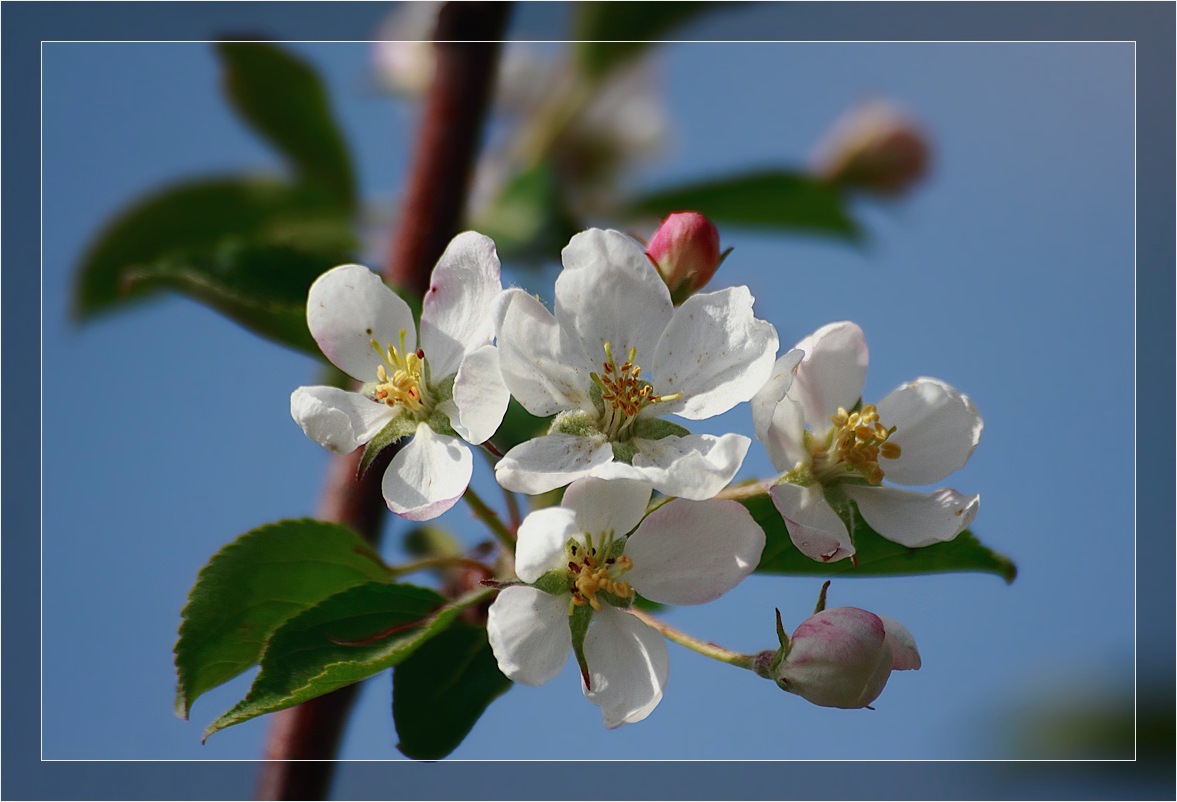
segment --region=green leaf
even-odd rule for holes
[[[224,70],[224,90],[239,115],[263,137],[283,153],[304,178],[327,189],[344,210],[355,207],[355,181],[345,141],[334,119],[323,83],[310,65],[287,50],[274,44],[262,42],[221,42],[215,46]]]
[[[674,29],[686,23],[693,17],[719,4],[709,2],[583,2],[578,4],[573,39],[578,41],[576,55],[582,70],[591,77],[598,78],[641,55],[645,50]],[[615,41],[640,39],[645,41]]]
[[[405,437],[411,435],[416,432],[417,422],[409,415],[402,414],[393,419],[366,444],[358,470],[359,478],[365,476],[370,466],[383,450]]]
[[[326,202],[322,190],[258,178],[219,178],[172,186],[146,197],[120,214],[94,241],[80,266],[75,285],[74,312],[83,321],[161,289],[172,289],[205,302],[257,333],[317,355],[317,350],[305,324],[305,301],[310,284],[324,271],[351,259],[356,245],[348,220]]]
[[[501,673],[489,645],[485,628],[456,624],[429,641],[393,670],[393,716],[399,740],[397,747],[403,754],[413,759],[432,760],[444,758],[459,745],[491,703],[512,687],[512,682]]]
[[[343,525],[306,519],[280,521],[249,531],[219,551],[200,572],[183,611],[175,655],[178,683],[175,706],[177,714],[186,718],[193,701],[204,692],[228,680],[257,663],[269,634],[283,621],[348,588],[387,576],[388,569],[359,535]]]
[[[554,173],[548,165],[541,164],[515,176],[506,184],[492,202],[486,205],[469,225],[494,240],[500,257],[533,265],[552,261],[569,240],[581,227],[568,211]]]
[[[856,551],[857,567],[848,559],[830,563],[822,563],[811,559],[797,550],[790,539],[783,519],[766,494],[740,500],[749,510],[766,535],[766,545],[757,572],[771,574],[829,576],[870,576],[928,574],[954,572],[979,572],[995,574],[1012,584],[1017,574],[1017,568],[1009,558],[986,547],[967,529],[953,540],[921,548],[909,548],[885,539],[871,529],[856,511],[854,539]]]
[[[675,210],[691,210],[700,212],[716,223],[772,230],[795,230],[857,241],[860,237],[859,226],[848,216],[843,198],[837,190],[811,177],[784,170],[769,170],[670,187],[642,196],[631,202],[626,214],[630,216],[650,215],[662,217]]]
[[[289,619],[273,632],[260,661],[260,670],[244,700],[213,722],[205,731],[204,738],[224,728],[270,712],[285,709],[359,681],[405,660],[422,644],[445,629],[462,610],[494,593],[489,589],[479,590],[451,603],[433,590],[413,585],[378,583],[363,584],[340,593]]]

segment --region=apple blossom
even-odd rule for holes
[[[510,397],[500,375],[498,351],[490,344],[493,334],[492,307],[501,290],[500,267],[492,240],[468,231],[454,238],[436,265],[422,308],[419,349],[410,307],[365,266],[339,265],[318,278],[309,291],[307,315],[309,329],[327,359],[363,385],[358,393],[327,386],[299,387],[291,396],[291,415],[311,439],[336,453],[347,453],[378,437],[387,442],[410,435],[412,439],[393,458],[384,475],[381,489],[391,511],[411,520],[428,520],[445,512],[464,494],[472,472],[472,455],[465,443],[480,444],[490,437],[500,425]]]
[[[697,500],[713,497],[737,473],[751,441],[743,435],[697,435],[658,416],[673,414],[692,420],[711,418],[751,398],[770,376],[778,342],[774,327],[753,316],[753,297],[745,286],[692,296],[675,309],[669,291],[637,241],[619,232],[592,229],[574,236],[562,253],[564,269],[555,284],[555,316],[533,296],[517,289],[504,291],[496,321],[504,380],[512,395],[531,413],[541,417],[556,415],[548,434],[515,446],[495,467],[499,484],[508,489],[534,495],[585,477],[643,479],[665,494]],[[638,363],[648,361],[648,379]]]
[[[893,670],[920,669],[921,660],[913,638],[908,630],[899,622],[853,607],[837,607],[819,611],[799,625],[789,640],[784,658],[776,669],[774,678],[779,687],[820,706],[852,709],[866,707],[881,694]]]
[[[645,481],[584,479],[570,485],[560,506],[531,512],[519,527],[515,571],[524,584],[504,588],[489,609],[488,638],[499,667],[512,680],[529,685],[541,685],[560,672],[571,649],[580,663],[584,696],[602,708],[607,728],[645,719],[661,700],[668,673],[667,648],[661,634],[625,611],[637,593],[657,602],[686,605],[710,602],[738,585],[758,564],[765,541],[764,533],[741,504],[728,500],[688,501],[675,498],[644,518],[652,491]]]
[[[865,521],[883,537],[912,548],[951,540],[974,521],[980,497],[942,488],[926,494],[882,485],[883,477],[907,486],[936,483],[965,465],[978,443],[984,425],[971,400],[940,380],[923,377],[899,387],[877,404],[859,405],[869,356],[861,328],[848,321],[823,326],[779,359],[770,378],[752,402],[755,431],[781,475],[769,493],[787,523],[790,536],[797,548],[814,560],[835,561],[854,555],[850,502],[854,502]]]

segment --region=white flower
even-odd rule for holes
[[[714,600],[734,587],[757,566],[765,543],[763,532],[743,506],[727,499],[696,502],[675,499],[643,519],[652,491],[641,481],[583,479],[569,486],[561,506],[532,512],[519,528],[515,568],[520,579],[535,586],[513,586],[502,590],[489,610],[488,637],[501,671],[514,681],[529,685],[541,685],[560,672],[572,648],[580,661],[584,696],[602,708],[607,728],[645,719],[661,700],[668,672],[667,647],[660,634],[624,610],[637,592],[654,601],[678,605],[699,604]],[[628,539],[623,535],[642,522]]]
[[[790,640],[787,655],[777,670],[775,680],[782,689],[801,696],[816,705],[850,709],[868,707],[884,689],[892,670],[913,670],[921,668],[921,659],[911,633],[899,622],[854,607],[837,607],[816,613],[798,626]]]
[[[291,415],[311,439],[336,453],[347,453],[379,436],[384,439],[414,436],[393,458],[383,478],[382,491],[390,510],[410,520],[428,520],[445,512],[463,495],[472,474],[472,454],[463,441],[478,445],[495,434],[510,398],[500,373],[498,352],[490,343],[493,336],[492,307],[501,291],[500,266],[492,240],[468,231],[454,238],[436,265],[421,314],[420,350],[410,307],[366,267],[342,264],[321,276],[310,288],[307,311],[308,327],[327,359],[364,385],[359,393],[326,386],[299,387],[291,396]]]
[[[496,475],[503,488],[531,494],[546,492],[583,477],[645,479],[664,494],[698,500],[712,497],[730,481],[741,465],[750,441],[740,434],[696,435],[657,416],[672,414],[695,420],[712,417],[750,399],[769,377],[778,342],[774,327],[752,315],[753,297],[745,286],[694,295],[675,310],[666,286],[638,243],[620,232],[593,229],[576,235],[562,253],[564,268],[555,285],[555,316],[522,289],[503,292],[497,329],[504,379],[513,396],[534,416],[557,415],[548,434],[516,446],[496,465]],[[643,376],[640,364],[649,364],[648,379]]]
[[[883,477],[903,485],[934,484],[965,465],[978,443],[984,425],[971,400],[940,380],[921,377],[896,389],[877,404],[858,407],[869,357],[861,328],[847,321],[823,326],[778,360],[772,376],[752,402],[755,431],[777,469],[785,473],[770,490],[772,500],[786,521],[792,542],[808,557],[826,562],[854,555],[853,538],[845,522],[850,519],[849,501],[855,503],[867,523],[883,537],[912,548],[951,540],[974,521],[980,497],[942,488],[926,494],[882,485]]]

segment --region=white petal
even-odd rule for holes
[[[694,500],[710,499],[726,486],[739,470],[750,445],[750,439],[742,435],[730,433],[718,437],[706,434],[694,434],[683,436],[670,436],[657,440],[633,439],[637,451],[631,465],[662,494]]]
[[[891,645],[893,656],[892,670],[918,670],[922,665],[922,661],[915,643],[914,638],[906,627],[896,620],[883,616],[878,616],[883,623],[885,630],[887,642]]]
[[[578,344],[571,343],[550,312],[534,297],[522,290],[515,289],[504,292],[498,307],[500,311],[497,332],[503,378],[512,395],[533,415],[545,417],[567,409],[593,409],[588,393],[591,385],[589,363]]]
[[[965,465],[978,444],[983,428],[982,420],[970,399],[942,381],[921,377],[896,389],[877,405],[882,425],[897,428],[891,439],[902,448],[898,459],[880,461],[887,479],[900,484],[917,485],[938,482]]]
[[[778,359],[768,381],[751,401],[755,434],[765,448],[774,466],[779,471],[791,470],[800,462],[806,463],[810,460],[803,441],[805,427],[804,411],[799,401],[786,397],[794,376],[794,371],[804,354],[798,349],[793,349]]]
[[[651,486],[646,482],[623,479],[609,480],[590,478],[582,478],[571,484],[565,492],[562,502],[562,507],[575,511],[578,530],[596,535],[602,532],[613,531],[618,535],[628,534],[642,519],[648,506],[651,494]]]
[[[561,327],[580,341],[584,352],[593,364],[605,360],[604,343],[610,343],[618,366],[626,359],[630,348],[637,348],[639,364],[653,357],[659,338],[674,314],[669,291],[637,241],[620,232],[592,229],[575,235],[562,252],[564,269],[555,282],[555,315]]]
[[[400,348],[400,332],[405,331],[405,350],[412,353],[416,348],[416,331],[412,315],[407,303],[385,285],[377,274],[362,265],[349,264],[336,267],[316,279],[308,292],[307,317],[309,330],[325,356],[345,373],[362,382],[375,381],[377,367],[383,364],[382,357],[372,348],[371,341],[375,340],[382,349],[390,344]]]
[[[453,375],[457,371],[463,355],[489,343],[494,335],[493,305],[501,290],[500,265],[493,240],[483,235],[468,230],[456,236],[449,244],[432,272],[431,283],[424,297],[421,320],[421,344],[435,381]]]
[[[673,414],[696,420],[717,415],[751,399],[771,375],[778,345],[777,333],[773,325],[754,317],[752,296],[746,286],[690,296],[675,312],[657,345],[650,373],[655,393],[662,395],[682,393],[682,398],[659,406],[658,415]]]
[[[855,550],[843,521],[826,501],[819,485],[804,487],[789,483],[772,486],[770,492],[774,505],[784,518],[792,542],[801,552],[812,559],[823,562],[836,561],[853,555]]]
[[[543,436],[523,443],[510,450],[495,466],[495,475],[500,485],[509,490],[534,495],[566,485],[580,477],[589,475],[595,467],[612,462],[612,448],[603,437],[591,438],[558,433]]]
[[[974,521],[979,505],[979,495],[965,495],[950,489],[942,489],[927,493],[883,486],[879,487],[847,486],[845,490],[848,496],[856,502],[863,517],[874,530],[887,539],[905,546],[915,548],[952,540]]]
[[[664,637],[628,613],[607,607],[594,614],[585,639],[584,650],[590,676],[590,687],[582,687],[585,697],[602,708],[606,727],[612,729],[627,723],[635,723],[647,717],[661,700],[669,669],[667,649]]]
[[[396,414],[388,405],[370,400],[362,394],[328,386],[299,387],[291,394],[290,409],[292,417],[310,439],[336,453],[348,453],[371,440]]]
[[[396,454],[383,477],[382,491],[389,510],[410,520],[420,521],[435,518],[453,506],[466,490],[472,473],[473,457],[468,447],[458,438],[435,433],[426,423],[420,423],[409,443]]]
[[[624,553],[633,560],[633,568],[623,577],[643,596],[657,602],[679,605],[700,604],[712,601],[735,587],[758,566],[765,543],[764,532],[744,506],[732,500],[690,501],[675,499],[651,513],[627,542]]]
[[[458,370],[453,387],[453,404],[457,415],[450,415],[450,424],[466,441],[476,445],[484,442],[496,432],[502,421],[510,398],[509,392],[503,382],[498,351],[494,346],[486,345],[468,353]]]
[[[830,418],[840,406],[849,410],[862,395],[868,361],[868,348],[861,329],[852,322],[844,321],[825,325],[796,345],[805,355],[797,370],[789,395],[800,400],[805,410],[807,423],[814,432],[825,433],[831,426]]]
[[[566,544],[570,538],[577,536],[578,541],[583,542],[583,528],[578,526],[575,513],[562,507],[551,507],[530,512],[519,526],[515,557],[515,569],[517,576],[525,582],[534,583],[548,571],[561,567],[565,562],[564,557]]]
[[[487,624],[488,639],[501,671],[512,680],[527,685],[541,685],[557,675],[566,661],[571,647],[566,598],[548,594],[530,587],[513,586],[502,590],[489,609]]]

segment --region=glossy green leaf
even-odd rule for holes
[[[84,320],[165,288],[205,302],[258,334],[317,355],[318,351],[304,323],[308,287],[321,273],[338,264],[352,260],[356,244],[348,220],[326,200],[322,190],[259,178],[220,178],[177,185],[152,194],[123,212],[95,239],[80,267],[75,286],[74,310]]]
[[[260,662],[260,670],[244,700],[213,722],[205,731],[204,738],[224,728],[270,712],[284,709],[359,681],[405,660],[422,644],[445,629],[463,609],[488,597],[494,591],[480,590],[451,603],[431,589],[404,584],[376,583],[357,586],[335,595],[284,622],[271,635]]]
[[[186,718],[192,703],[202,693],[228,680],[257,663],[270,633],[286,619],[345,589],[388,576],[388,569],[360,536],[344,525],[299,518],[266,525],[244,534],[218,552],[200,572],[183,611],[175,655],[178,683],[175,706],[177,714]]]
[[[512,682],[501,673],[489,645],[485,628],[456,624],[429,641],[393,670],[393,716],[399,740],[397,747],[403,754],[413,759],[434,760],[444,758],[456,748],[471,730],[491,702],[511,688]]]
[[[979,572],[995,574],[1012,583],[1017,575],[1016,565],[1008,558],[986,547],[967,529],[951,541],[914,549],[887,540],[872,530],[857,512],[854,537],[857,567],[848,558],[831,563],[823,563],[810,559],[794,547],[790,539],[783,519],[766,494],[739,500],[747,507],[766,534],[766,545],[757,572],[771,574],[830,576],[869,576],[926,574],[956,572]]]
[[[224,90],[239,115],[262,136],[286,156],[304,179],[325,187],[345,210],[355,206],[355,181],[345,141],[333,117],[324,85],[312,67],[285,48],[267,42],[220,42],[215,46],[224,70]]]
[[[590,76],[599,77],[638,57],[659,39],[665,39],[669,33],[697,15],[719,5],[711,2],[583,2],[578,4],[573,38],[578,41],[576,48],[577,59],[583,71]]]
[[[860,237],[859,228],[847,212],[844,197],[835,189],[809,176],[784,170],[769,170],[668,187],[642,196],[630,202],[628,216],[647,215],[662,217],[674,211],[690,210],[701,212],[717,224],[776,230],[792,230],[856,240]]]

